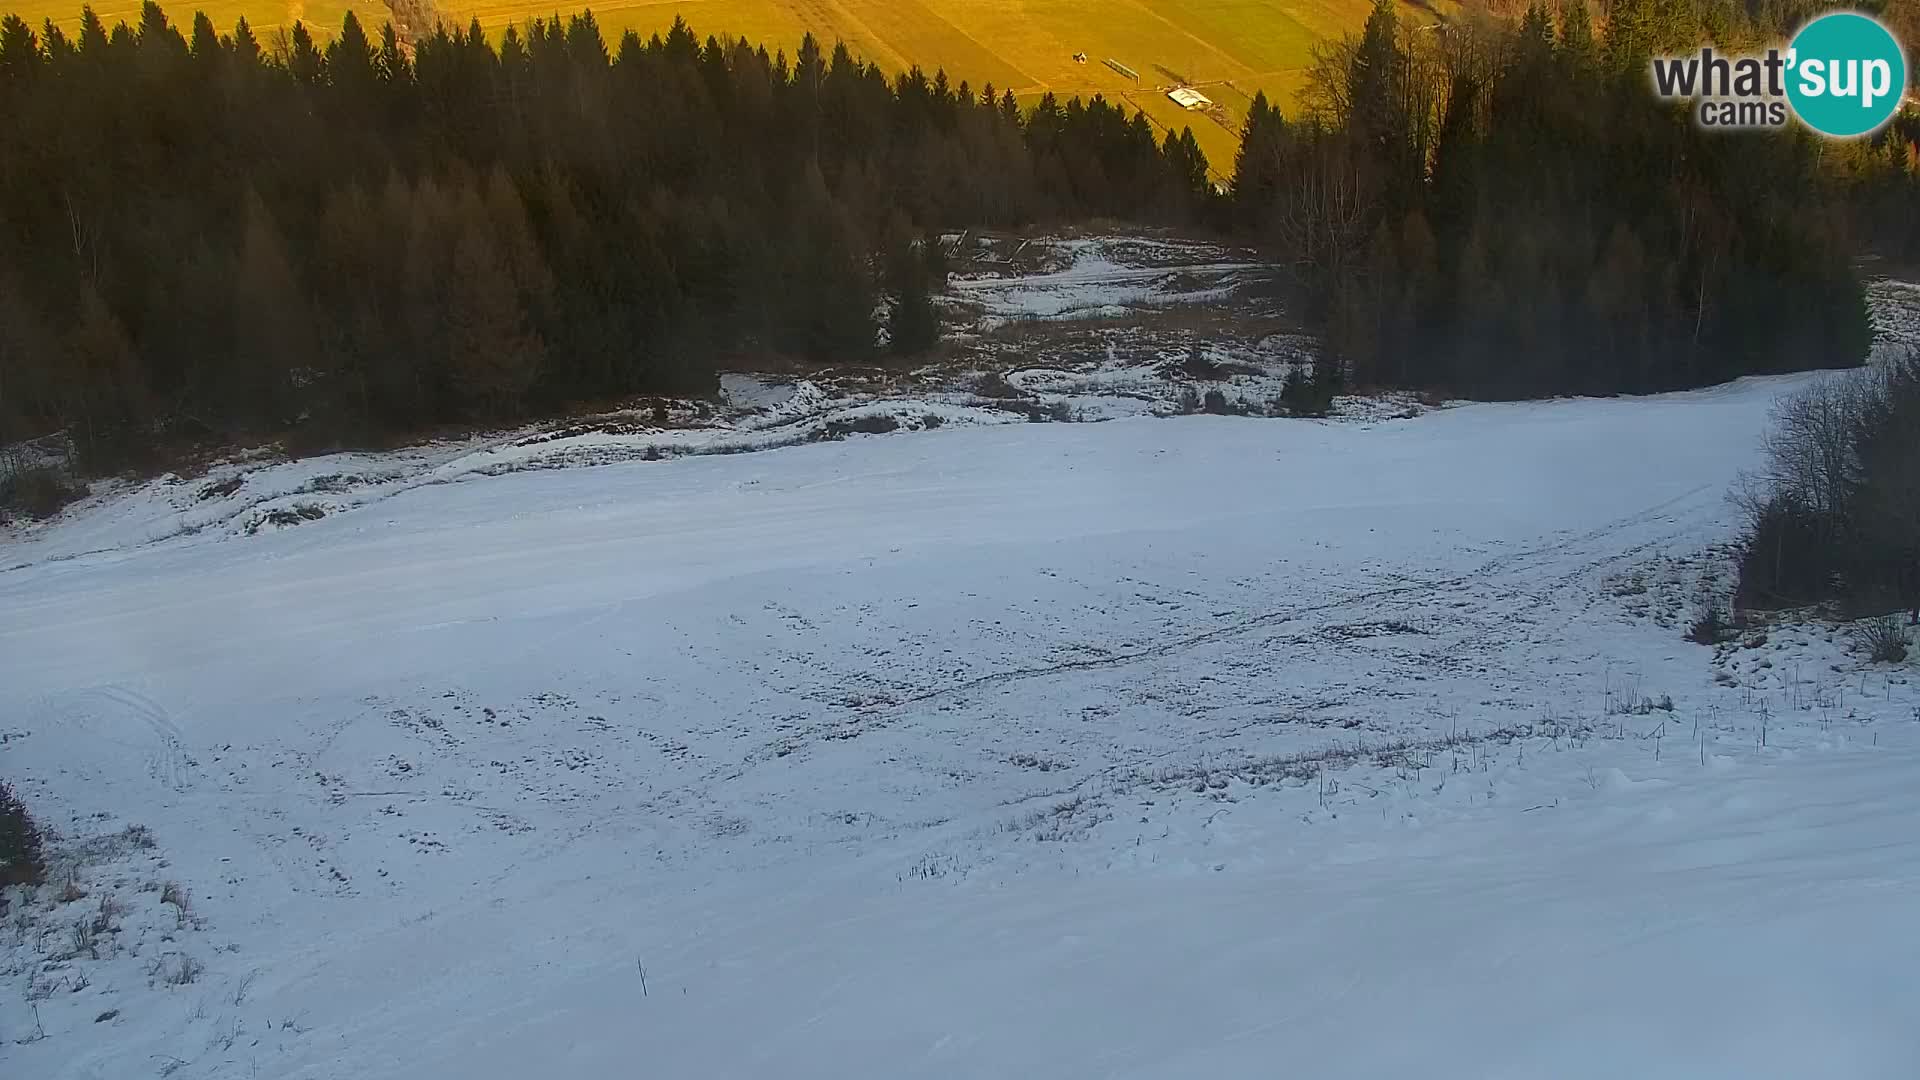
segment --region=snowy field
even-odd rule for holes
[[[1771,379],[1652,399],[1463,406],[1362,424],[1202,416],[966,426],[733,454],[413,479],[455,460],[447,448],[364,460],[401,478],[353,507],[287,528],[171,529],[148,488],[100,497],[1,552],[0,770],[61,835],[56,883],[14,900],[0,927],[0,1072],[11,1078],[1034,1077],[1912,1077],[1920,1074],[1920,703],[1907,668],[1867,665],[1837,632],[1763,626],[1716,650],[1681,640],[1695,606],[1727,590],[1728,488],[1755,459],[1770,402],[1805,379]],[[243,485],[313,483],[334,463],[270,468]]]

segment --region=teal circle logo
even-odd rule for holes
[[[1851,137],[1872,133],[1888,121],[1899,108],[1907,85],[1907,67],[1902,49],[1891,33],[1872,17],[1850,12],[1836,12],[1809,21],[1790,42],[1787,97],[1796,115],[1813,130],[1832,137]]]

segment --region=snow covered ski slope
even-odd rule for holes
[[[483,475],[415,486],[290,529],[112,545],[109,504],[83,544],[23,543],[0,571],[0,769],[61,834],[62,883],[16,901],[0,928],[0,1062],[7,1077],[401,1078],[644,1077],[1912,1077],[1920,1074],[1920,720],[1908,668],[1868,665],[1825,628],[1776,625],[1715,650],[1682,640],[1696,605],[1724,594],[1737,512],[1726,499],[1788,378],[1656,398],[1466,406],[1369,424],[1204,417],[952,428],[735,455]]]

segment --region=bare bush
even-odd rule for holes
[[[100,898],[99,905],[90,925],[95,933],[113,933],[118,927],[118,920],[126,911],[125,905],[110,893],[103,893]]]
[[[186,953],[167,953],[154,958],[149,963],[147,971],[149,977],[169,986],[182,986],[194,983],[204,971],[204,965]]]
[[[73,956],[79,956],[83,954],[92,959],[99,959],[97,938],[91,921],[83,919],[73,924],[70,931],[70,951]]]
[[[1724,640],[1732,629],[1723,614],[1717,606],[1709,606],[1701,611],[1692,623],[1686,636],[1689,641],[1710,646],[1718,644]]]
[[[1855,630],[1855,639],[1873,662],[1900,663],[1910,654],[1911,640],[1906,630],[1895,616],[1887,615],[1866,622]]]
[[[1770,493],[1786,497],[1821,520],[1841,517],[1858,471],[1855,450],[1858,433],[1874,391],[1871,380],[1854,375],[1830,376],[1781,401],[1772,412],[1772,428],[1763,443],[1767,462],[1764,480]]]
[[[31,519],[48,518],[87,493],[87,487],[63,465],[47,462],[0,465],[0,510],[10,511]]]
[[[1794,496],[1778,493],[1756,497],[1748,506],[1750,522],[1740,558],[1735,603],[1742,608],[1773,609],[1811,605],[1831,591],[1836,548],[1832,540],[1832,526]]]
[[[1857,613],[1876,613],[1899,607],[1920,623],[1920,352],[1882,366],[1822,381],[1780,403],[1773,416],[1774,427],[1765,440],[1766,468],[1742,496],[1751,518],[1740,570],[1736,603],[1757,607],[1799,606],[1836,599]]]
[[[1612,700],[1606,711],[1611,716],[1646,716],[1656,712],[1673,713],[1676,707],[1670,695],[1663,694],[1658,700],[1650,697],[1630,695]]]

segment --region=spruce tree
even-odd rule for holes
[[[246,18],[242,16],[237,22],[230,49],[241,70],[250,70],[258,66],[262,57],[262,50]]]
[[[323,65],[323,59],[303,21],[296,21],[290,35],[291,45],[287,60],[288,70],[297,82],[310,85],[320,82]]]
[[[189,45],[189,56],[198,64],[208,67],[221,58],[224,51],[220,43],[218,34],[210,18],[202,11],[197,11],[194,17]]]
[[[375,56],[374,49],[356,15],[350,9],[344,17],[340,33],[324,50],[326,74],[331,84],[349,95],[348,107],[367,101],[365,94],[375,79]]]
[[[23,85],[37,76],[42,65],[42,57],[37,36],[25,21],[17,15],[10,14],[0,19],[0,79],[18,85]]]
[[[42,835],[23,802],[11,785],[0,780],[0,888],[16,885],[37,885],[45,879],[46,865]]]
[[[249,189],[243,199],[240,256],[233,282],[232,315],[235,368],[227,375],[239,408],[276,424],[291,418],[286,394],[297,380],[314,364],[315,328],[305,292],[297,278],[281,231],[259,193]]]
[[[109,45],[108,36],[103,24],[91,6],[86,4],[81,10],[80,30],[78,37],[78,48],[83,56],[104,61]]]

